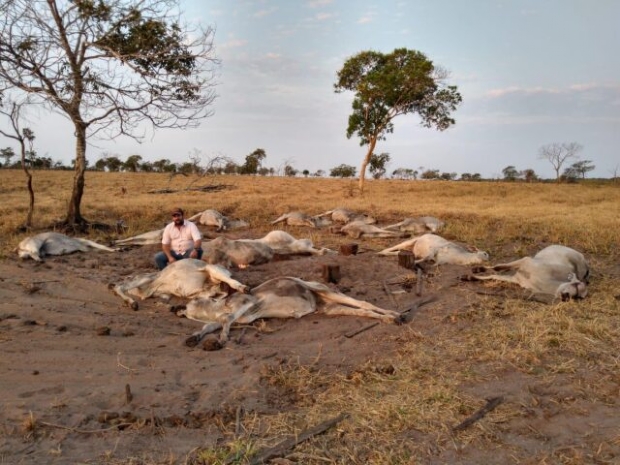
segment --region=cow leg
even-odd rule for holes
[[[133,289],[140,288],[146,286],[154,281],[158,274],[159,273],[149,273],[149,274],[137,277],[130,281],[125,283],[116,285],[112,287],[112,290],[128,304],[132,309],[137,310],[138,308],[138,304],[127,292]],[[147,295],[142,298],[150,297],[150,293]]]
[[[381,315],[392,319],[398,316],[398,312],[381,308],[365,301],[358,300],[341,293],[335,292],[323,284],[314,282],[305,282],[298,280],[299,282],[318,294],[322,299],[328,303],[332,303],[339,304],[350,307],[353,309],[361,309],[369,311],[375,315]]]
[[[245,303],[235,311],[227,315],[226,320],[222,326],[222,330],[219,337],[219,340],[222,346],[226,343],[229,337],[230,328],[232,324],[240,318],[246,313],[253,308],[256,304],[253,300]]]
[[[490,275],[480,276],[474,275],[472,276],[474,280],[494,280],[511,283],[520,285],[519,281],[514,277],[516,276],[505,275],[493,274],[495,275]]]
[[[207,272],[212,281],[217,282],[223,282],[229,285],[231,288],[243,293],[249,293],[249,288],[245,285],[238,281],[232,278],[229,272],[224,268],[219,266],[206,264],[202,270]]]
[[[395,322],[397,317],[401,315],[396,312],[388,310],[379,309],[381,312],[376,311],[375,309],[357,308],[352,307],[335,302],[328,302],[321,311],[327,315],[345,315],[378,319],[384,322],[391,323]]]
[[[482,267],[486,270],[503,271],[517,269],[524,263],[532,259],[529,257],[525,257],[511,262],[490,266],[486,266]]]
[[[110,252],[114,252],[117,250],[111,248],[87,239],[81,238],[76,238],[76,240],[85,245],[88,246],[102,250],[108,251]]]
[[[401,250],[412,250],[414,245],[418,238],[413,238],[408,240],[389,248],[383,250],[377,253],[383,255],[393,255],[397,254]]]
[[[189,337],[185,340],[185,344],[189,347],[194,347],[200,343],[205,336],[216,331],[222,327],[222,324],[218,322],[207,322],[200,331],[194,333]]]

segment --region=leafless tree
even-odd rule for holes
[[[562,167],[567,160],[572,159],[578,159],[578,153],[584,148],[578,142],[571,142],[569,143],[553,143],[542,146],[539,150],[539,154],[538,158],[549,161],[552,165],[556,174],[556,181],[559,183],[561,179],[560,172]]]
[[[21,114],[24,103],[8,102],[7,104],[10,108],[10,110],[5,109],[0,103],[0,114],[4,115],[9,118],[11,128],[13,132],[10,132],[0,129],[0,134],[6,137],[14,140],[18,142],[20,146],[21,161],[21,165],[26,175],[27,187],[29,194],[29,206],[24,227],[27,231],[32,227],[33,213],[34,215],[35,196],[32,184],[32,174],[27,164],[26,159],[28,153],[33,153],[33,145],[35,137],[33,131],[28,128],[21,128]]]
[[[210,107],[214,99],[215,72],[217,63],[213,49],[214,30],[210,28],[190,27],[181,23],[179,0],[8,0],[0,3],[0,93],[27,93],[34,103],[64,116],[73,123],[75,142],[75,172],[72,192],[65,221],[67,226],[82,227],[87,223],[80,211],[86,166],[87,138],[94,136],[112,138],[123,135],[139,140],[145,137],[147,129],[196,127],[202,119],[211,115]]]

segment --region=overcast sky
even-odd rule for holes
[[[401,47],[418,50],[450,72],[448,83],[457,85],[464,101],[454,114],[456,125],[443,132],[421,127],[415,115],[397,117],[395,131],[377,145],[375,153],[389,152],[392,160],[387,172],[402,168],[478,173],[485,177],[501,177],[501,170],[511,164],[519,170],[531,168],[544,177],[554,177],[550,162],[537,159],[540,146],[556,142],[577,142],[584,147],[580,158],[594,161],[596,168],[589,176],[609,177],[620,168],[620,32],[620,0],[181,0],[187,19],[216,27],[215,48],[221,64],[213,116],[203,121],[199,129],[183,131],[162,130],[140,145],[129,139],[91,142],[87,155],[92,165],[105,152],[122,158],[138,153],[151,162],[163,158],[185,163],[196,149],[206,157],[222,154],[242,163],[247,155],[259,147],[267,151],[264,165],[277,168],[287,161],[300,170],[328,170],[342,163],[359,166],[365,151],[357,138],[346,139],[347,118],[351,111],[352,93],[335,94],[333,90],[336,74],[347,58],[365,50],[388,52]],[[72,128],[46,116],[44,125],[32,124],[37,136],[37,152],[67,163],[73,158]]]

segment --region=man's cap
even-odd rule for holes
[[[183,209],[179,208],[180,207],[176,207],[172,209],[171,214],[175,214],[175,213],[183,215],[184,213]]]

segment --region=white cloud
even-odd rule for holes
[[[368,15],[362,17],[356,22],[359,24],[366,24],[372,22],[372,16]]]
[[[248,41],[244,39],[232,39],[219,45],[219,48],[224,49],[228,49],[239,48],[243,47],[247,45]]]
[[[319,14],[315,15],[315,18],[320,21],[326,20],[334,16],[332,13],[317,13]]]
[[[316,8],[324,6],[331,4],[333,0],[312,0],[307,3],[307,6],[311,8]]]
[[[262,18],[266,16],[270,15],[277,11],[277,8],[273,8],[269,9],[265,9],[256,11],[253,16],[257,18]]]

